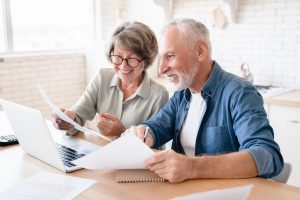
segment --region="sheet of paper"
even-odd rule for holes
[[[152,150],[144,143],[133,133],[128,133],[123,136],[104,146],[100,149],[72,162],[81,167],[89,169],[144,169],[144,161],[152,155],[154,154],[154,151]]]
[[[70,118],[56,106],[51,102],[48,96],[44,90],[43,89],[41,85],[38,85],[39,91],[41,95],[43,98],[55,113],[62,119],[67,122],[73,125],[78,130],[82,132],[91,133],[93,133],[100,136],[102,138],[108,141],[112,141],[111,139],[105,136],[99,132],[94,131],[89,129],[85,127],[83,127],[75,122],[75,121]]]
[[[245,186],[237,187],[224,189],[208,191],[209,192],[203,192],[191,194],[189,195],[181,196],[171,199],[174,200],[221,200],[219,199],[226,200],[246,200],[248,197],[250,193],[253,186],[254,185],[247,185]]]
[[[10,189],[0,194],[2,200],[30,200],[34,199],[53,200],[67,200],[72,199],[97,182],[96,180],[86,179],[51,173],[46,172],[42,172],[33,176],[18,183]]]

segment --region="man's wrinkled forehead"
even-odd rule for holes
[[[164,54],[167,52],[174,51],[176,48],[178,44],[179,40],[179,34],[178,30],[176,26],[172,26],[166,29],[165,29],[164,33],[160,36],[159,41],[159,54]]]

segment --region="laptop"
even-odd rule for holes
[[[71,172],[82,168],[70,162],[99,149],[101,147],[84,140],[74,137],[66,136],[63,131],[55,129],[50,121],[45,121],[40,111],[35,109],[14,103],[6,100],[0,99],[0,103],[17,138],[21,147],[25,152],[38,159],[64,172]]]

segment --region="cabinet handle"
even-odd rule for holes
[[[286,120],[291,123],[296,123],[296,124],[300,123],[299,121],[295,120]]]

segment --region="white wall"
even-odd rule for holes
[[[229,17],[227,5],[223,1],[215,0],[173,0],[173,18],[184,17],[190,17],[201,21],[208,26],[210,30],[213,48],[213,58],[219,62],[224,69],[233,73],[239,74],[240,65],[244,62],[248,63],[254,76],[254,83],[259,84],[269,84],[300,88],[300,0],[238,0],[238,5],[236,23],[229,22],[227,26],[223,29],[215,28],[212,25],[212,10],[219,6],[225,13],[227,17]]]
[[[155,4],[153,0],[117,0],[113,1],[107,0],[96,0],[96,32],[97,44],[91,46],[91,48],[87,50],[87,69],[88,75],[87,80],[89,80],[98,69],[104,67],[110,67],[110,65],[104,56],[104,48],[106,42],[109,38],[111,33],[116,26],[121,23],[125,21],[139,21],[147,24],[157,35],[165,21],[163,20],[165,19],[163,9]],[[151,77],[155,77],[158,75],[157,64],[156,60],[153,65],[147,70]]]
[[[192,17],[205,23],[210,28],[213,44],[213,57],[227,70],[237,74],[241,63],[246,62],[250,65],[256,83],[271,84],[300,88],[300,0],[239,0],[236,23],[229,22],[228,26],[223,29],[214,28],[211,24],[211,11],[219,5],[228,17],[228,8],[223,1],[215,0],[173,0],[173,18],[182,17]],[[49,95],[58,106],[72,106],[86,87],[86,72],[85,55],[78,53],[68,53],[58,54],[32,55],[25,56],[17,55],[0,59],[0,97],[38,108],[47,116],[50,111],[45,103],[40,99],[35,86],[35,80],[40,79]],[[150,21],[154,19],[160,24],[164,21],[155,15],[161,11],[149,0],[142,5],[136,6],[128,5],[128,3],[135,3],[139,1],[129,0],[96,0],[96,35],[101,47],[109,35],[111,29],[122,20],[132,19],[141,20],[153,27],[144,17],[149,16]],[[99,58],[91,71],[87,72],[92,76],[97,67],[107,66],[103,52],[94,51],[93,57]],[[158,9],[156,14],[151,15],[152,8]],[[147,10],[147,15],[142,13],[143,8]],[[135,9],[140,9],[140,12],[135,13]]]
[[[123,5],[124,1],[120,0],[95,0],[95,37],[96,41],[88,46],[85,52],[86,54],[86,67],[87,77],[86,82],[88,83],[95,74],[100,68],[104,68],[111,67],[110,63],[107,60],[105,56],[105,46],[108,38],[113,28],[120,22],[119,17],[122,13]]]
[[[85,66],[85,59],[83,54],[75,53],[69,54],[62,54],[28,55],[26,56],[16,56],[4,57],[0,62],[0,97],[14,102],[32,107],[41,110],[46,118],[50,118],[51,111],[46,103],[42,99],[38,92],[37,83],[39,81],[52,101],[59,107],[70,107],[75,103],[85,88],[86,75]]]
[[[144,1],[136,0],[113,0],[115,1],[107,0],[96,0],[96,9],[95,7],[96,15],[95,13],[96,19],[96,39],[106,41],[110,35],[111,31],[120,23],[129,20],[136,20],[145,23],[152,28],[154,32],[158,32],[164,22],[164,14],[161,8],[154,3],[154,0],[142,0]]]

